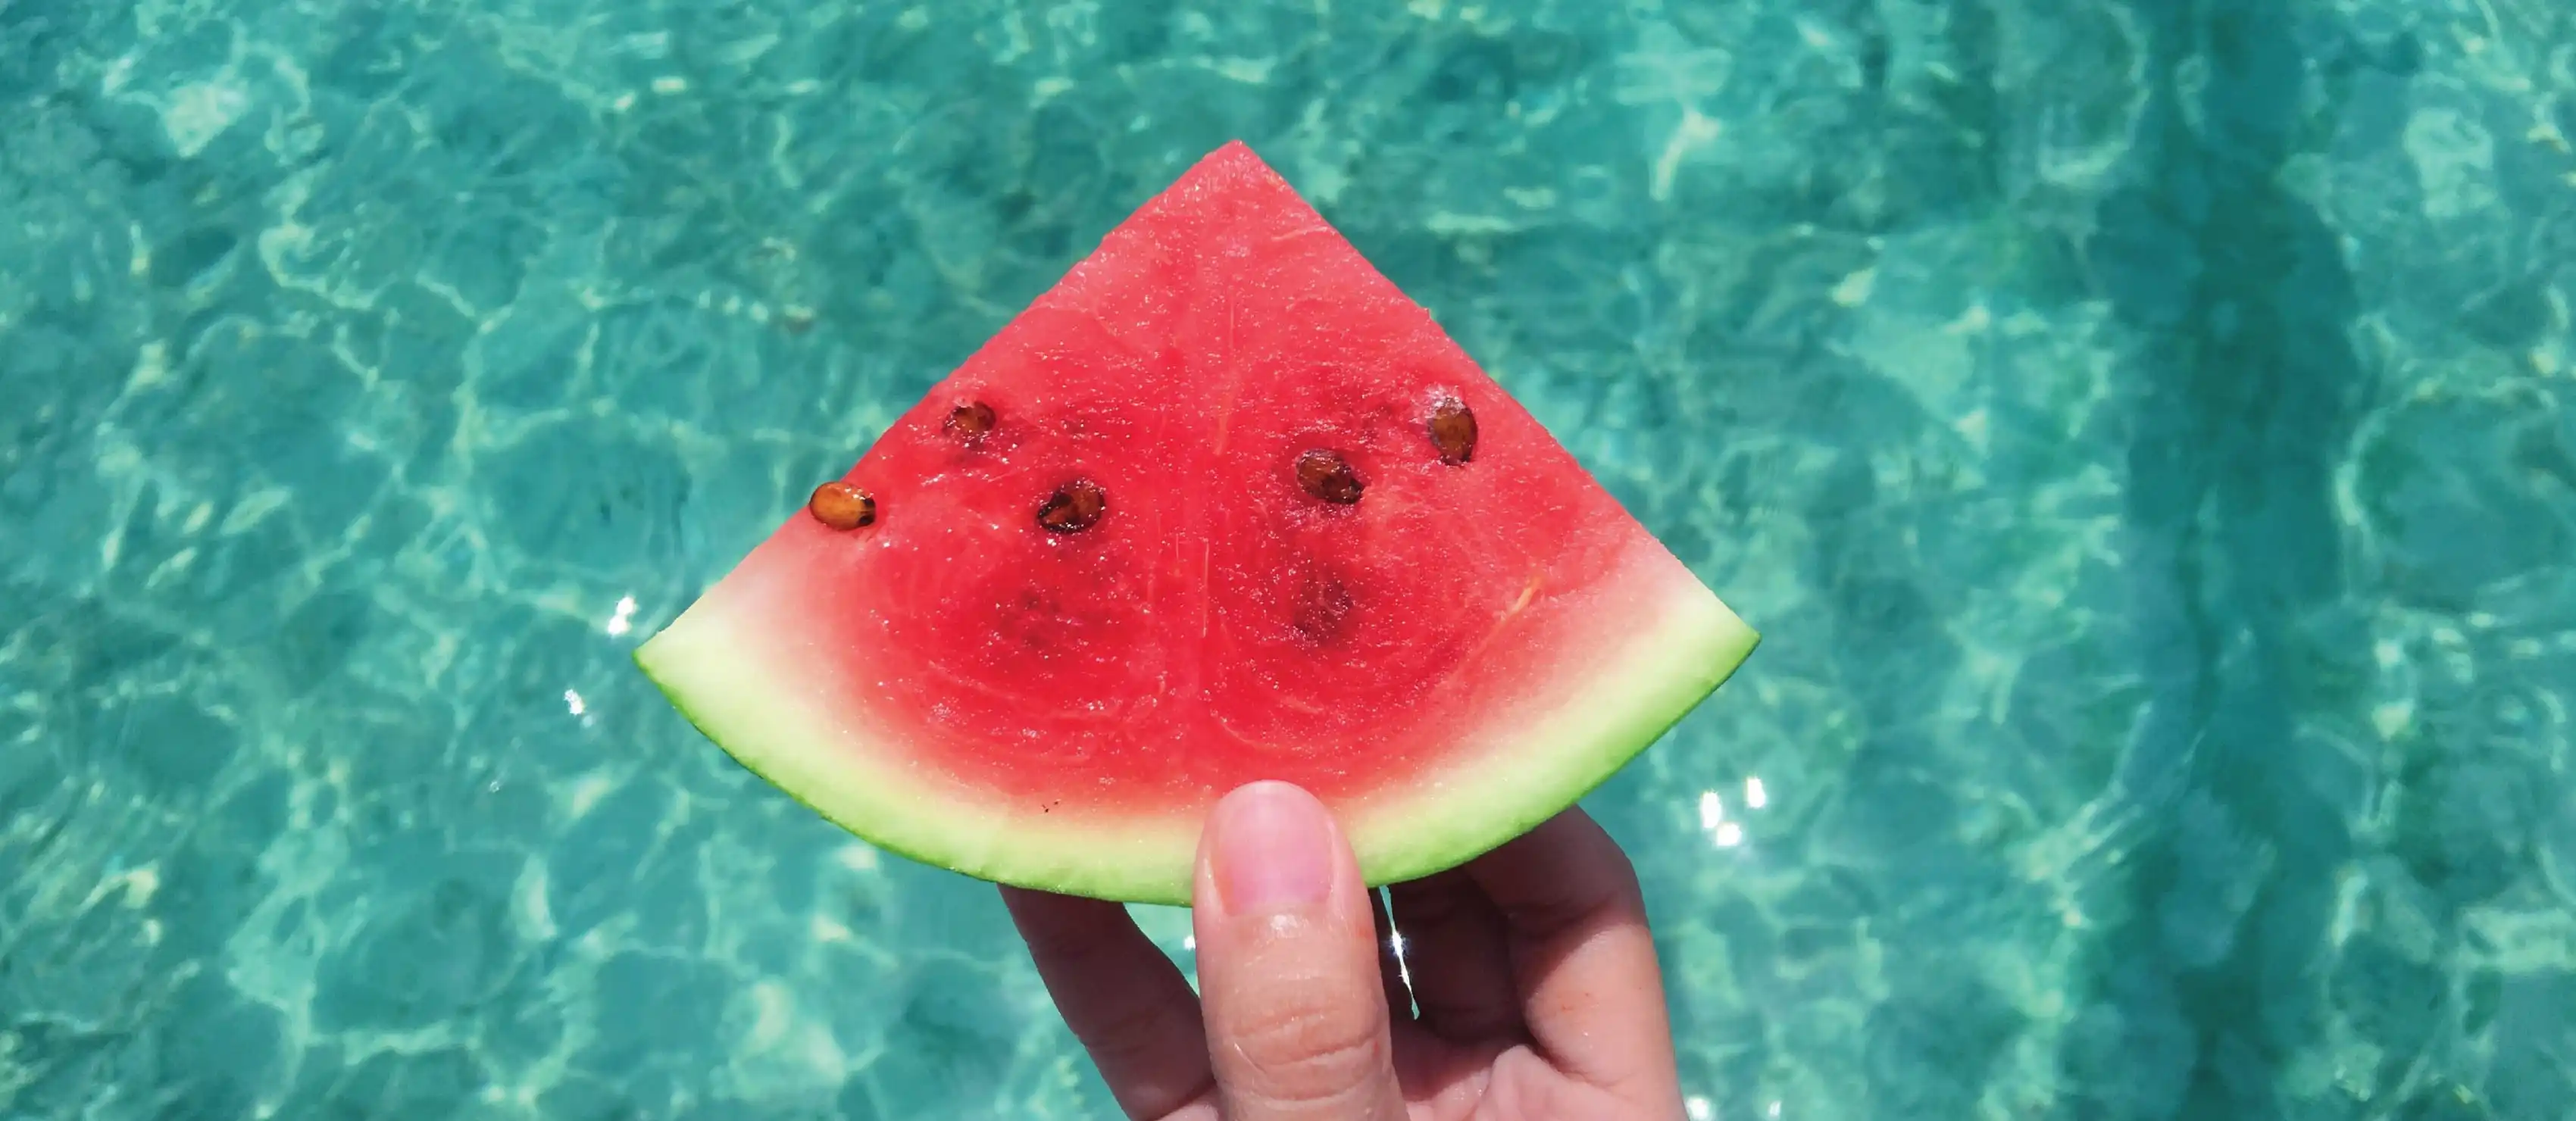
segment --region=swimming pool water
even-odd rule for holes
[[[1589,803],[1638,858],[1665,953],[1693,1118],[2568,1118],[2576,1104],[2576,361],[2576,11],[2555,0],[1508,0],[876,4],[836,0],[0,0],[0,1117],[1099,1118],[1113,1108],[1046,1003],[988,888],[870,852],[724,761],[631,670],[626,654],[1130,207],[1224,139],[1252,141],[1770,638],[1738,680]],[[1149,924],[1181,954],[1177,912]]]

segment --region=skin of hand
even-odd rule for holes
[[[1116,904],[1003,888],[1005,902],[1055,1002],[1128,1116],[1145,1121],[1679,1121],[1685,1116],[1659,970],[1635,873],[1613,840],[1580,810],[1572,810],[1461,868],[1390,889],[1394,924],[1364,884],[1354,855],[1326,806],[1293,785],[1263,782],[1231,792],[1212,811],[1199,845],[1193,909],[1201,994]],[[1410,992],[1400,974],[1389,930],[1403,931]]]

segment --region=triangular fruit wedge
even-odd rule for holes
[[[1219,149],[1106,236],[1101,245],[883,433],[858,461],[635,656],[695,725],[749,768],[861,838],[924,862],[1000,883],[1129,902],[1186,903],[1202,816],[1225,791],[1264,778],[1297,782],[1334,808],[1374,885],[1455,866],[1559,813],[1637,754],[1736,670],[1758,639],[1433,322],[1249,149]]]

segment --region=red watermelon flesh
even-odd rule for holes
[[[1374,883],[1451,867],[1555,814],[1630,759],[1734,671],[1758,637],[1608,495],[1542,427],[1247,147],[1220,149],[1109,234],[1095,251],[886,430],[840,482],[874,503],[867,525],[800,510],[636,658],[697,726],[749,767],[859,836],[921,860],[999,882],[1120,900],[1185,903],[1199,817],[1225,790],[1261,778],[1293,780],[1336,807]]]

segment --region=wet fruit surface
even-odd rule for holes
[[[1256,770],[1328,793],[1426,761],[1491,716],[1498,686],[1598,629],[1574,604],[1619,566],[1640,533],[1569,456],[1416,309],[1378,288],[1345,241],[1311,235],[1311,212],[1284,207],[1230,234],[1246,254],[1194,249],[1204,290],[1168,297],[1155,236],[1116,238],[1106,252],[1136,258],[1042,299],[879,437],[853,475],[902,511],[871,530],[863,550],[831,541],[814,552],[815,577],[867,592],[834,599],[802,649],[827,652],[855,710],[889,714],[922,759],[1001,790],[1075,786],[1103,792],[1086,804],[1158,804]]]

